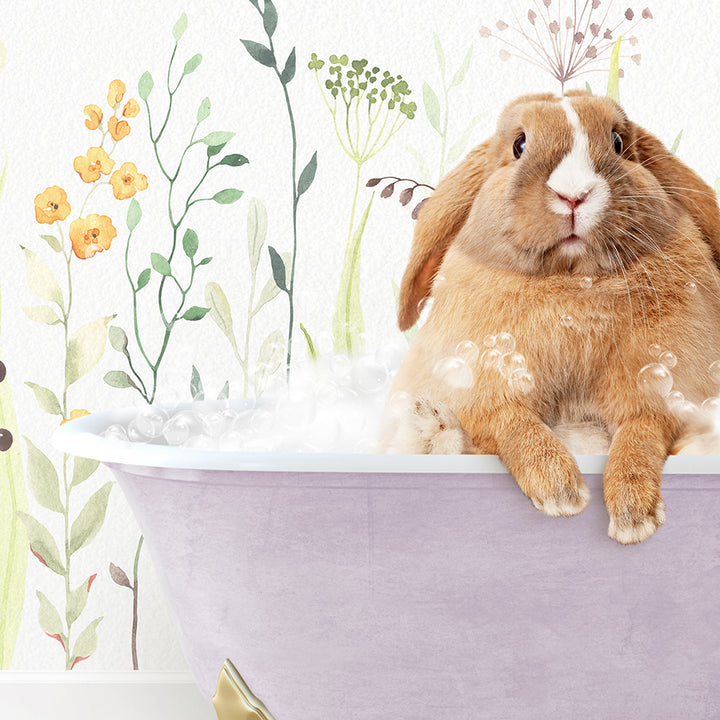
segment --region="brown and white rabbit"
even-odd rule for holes
[[[574,515],[586,508],[590,495],[574,458],[552,429],[560,422],[591,422],[612,437],[603,479],[605,501],[610,517],[609,536],[624,544],[649,538],[666,518],[660,490],[662,466],[689,430],[689,414],[674,412],[666,396],[671,380],[674,399],[698,404],[719,391],[707,368],[720,354],[720,213],[714,191],[655,138],[630,120],[614,100],[573,91],[560,98],[551,94],[522,96],[504,109],[494,134],[442,180],[420,212],[400,294],[399,325],[403,331],[417,322],[421,300],[431,295],[432,308],[399,369],[391,392],[413,397],[403,418],[389,412],[383,449],[390,452],[473,452],[498,454],[535,507],[550,515]],[[436,369],[469,340],[484,351],[499,336],[524,357],[506,355],[503,373],[497,363],[499,353],[465,356],[472,372],[464,382],[443,382]],[[673,352],[678,363],[668,372],[652,356],[652,348]],[[641,369],[652,362],[660,388],[642,382]],[[514,383],[505,376],[515,368]]]

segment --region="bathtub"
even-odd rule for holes
[[[168,602],[184,653],[203,693],[211,699],[225,660],[230,659],[248,709],[218,717],[287,720],[500,720],[606,718],[720,718],[720,457],[674,456],[666,462],[663,489],[668,521],[653,537],[636,546],[622,546],[607,537],[608,518],[602,499],[603,456],[577,457],[592,494],[590,506],[576,518],[550,518],[536,511],[495,456],[458,456],[274,454],[202,451],[108,441],[99,434],[110,424],[130,420],[135,409],[96,413],[65,424],[56,432],[55,445],[66,452],[99,459],[111,468],[137,518]]]

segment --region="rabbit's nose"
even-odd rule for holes
[[[582,192],[575,197],[568,197],[556,191],[557,197],[569,206],[571,210],[574,210],[588,198],[590,194],[591,190],[587,190]]]

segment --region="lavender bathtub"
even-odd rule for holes
[[[667,509],[667,524],[642,545],[624,547],[609,539],[601,483],[603,456],[578,457],[593,496],[588,510],[574,518],[548,518],[533,508],[495,456],[407,456],[214,452],[110,441],[99,435],[109,424],[129,421],[134,409],[93,414],[66,424],[56,433],[55,444],[66,452],[100,459],[112,469],[136,515],[167,597],[186,657],[203,692],[211,698],[224,660],[230,658],[256,697],[261,699],[275,720],[455,720],[551,718],[715,719],[720,717],[720,457],[673,456],[666,463],[663,493]]]

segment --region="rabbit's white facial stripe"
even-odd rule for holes
[[[551,209],[561,215],[574,215],[574,232],[580,236],[597,224],[610,198],[610,190],[607,181],[595,171],[590,155],[588,137],[569,98],[564,98],[560,103],[565,113],[568,122],[573,132],[573,147],[555,168],[547,181],[547,185],[554,191],[555,195],[550,202]],[[579,201],[574,209],[568,201]]]

